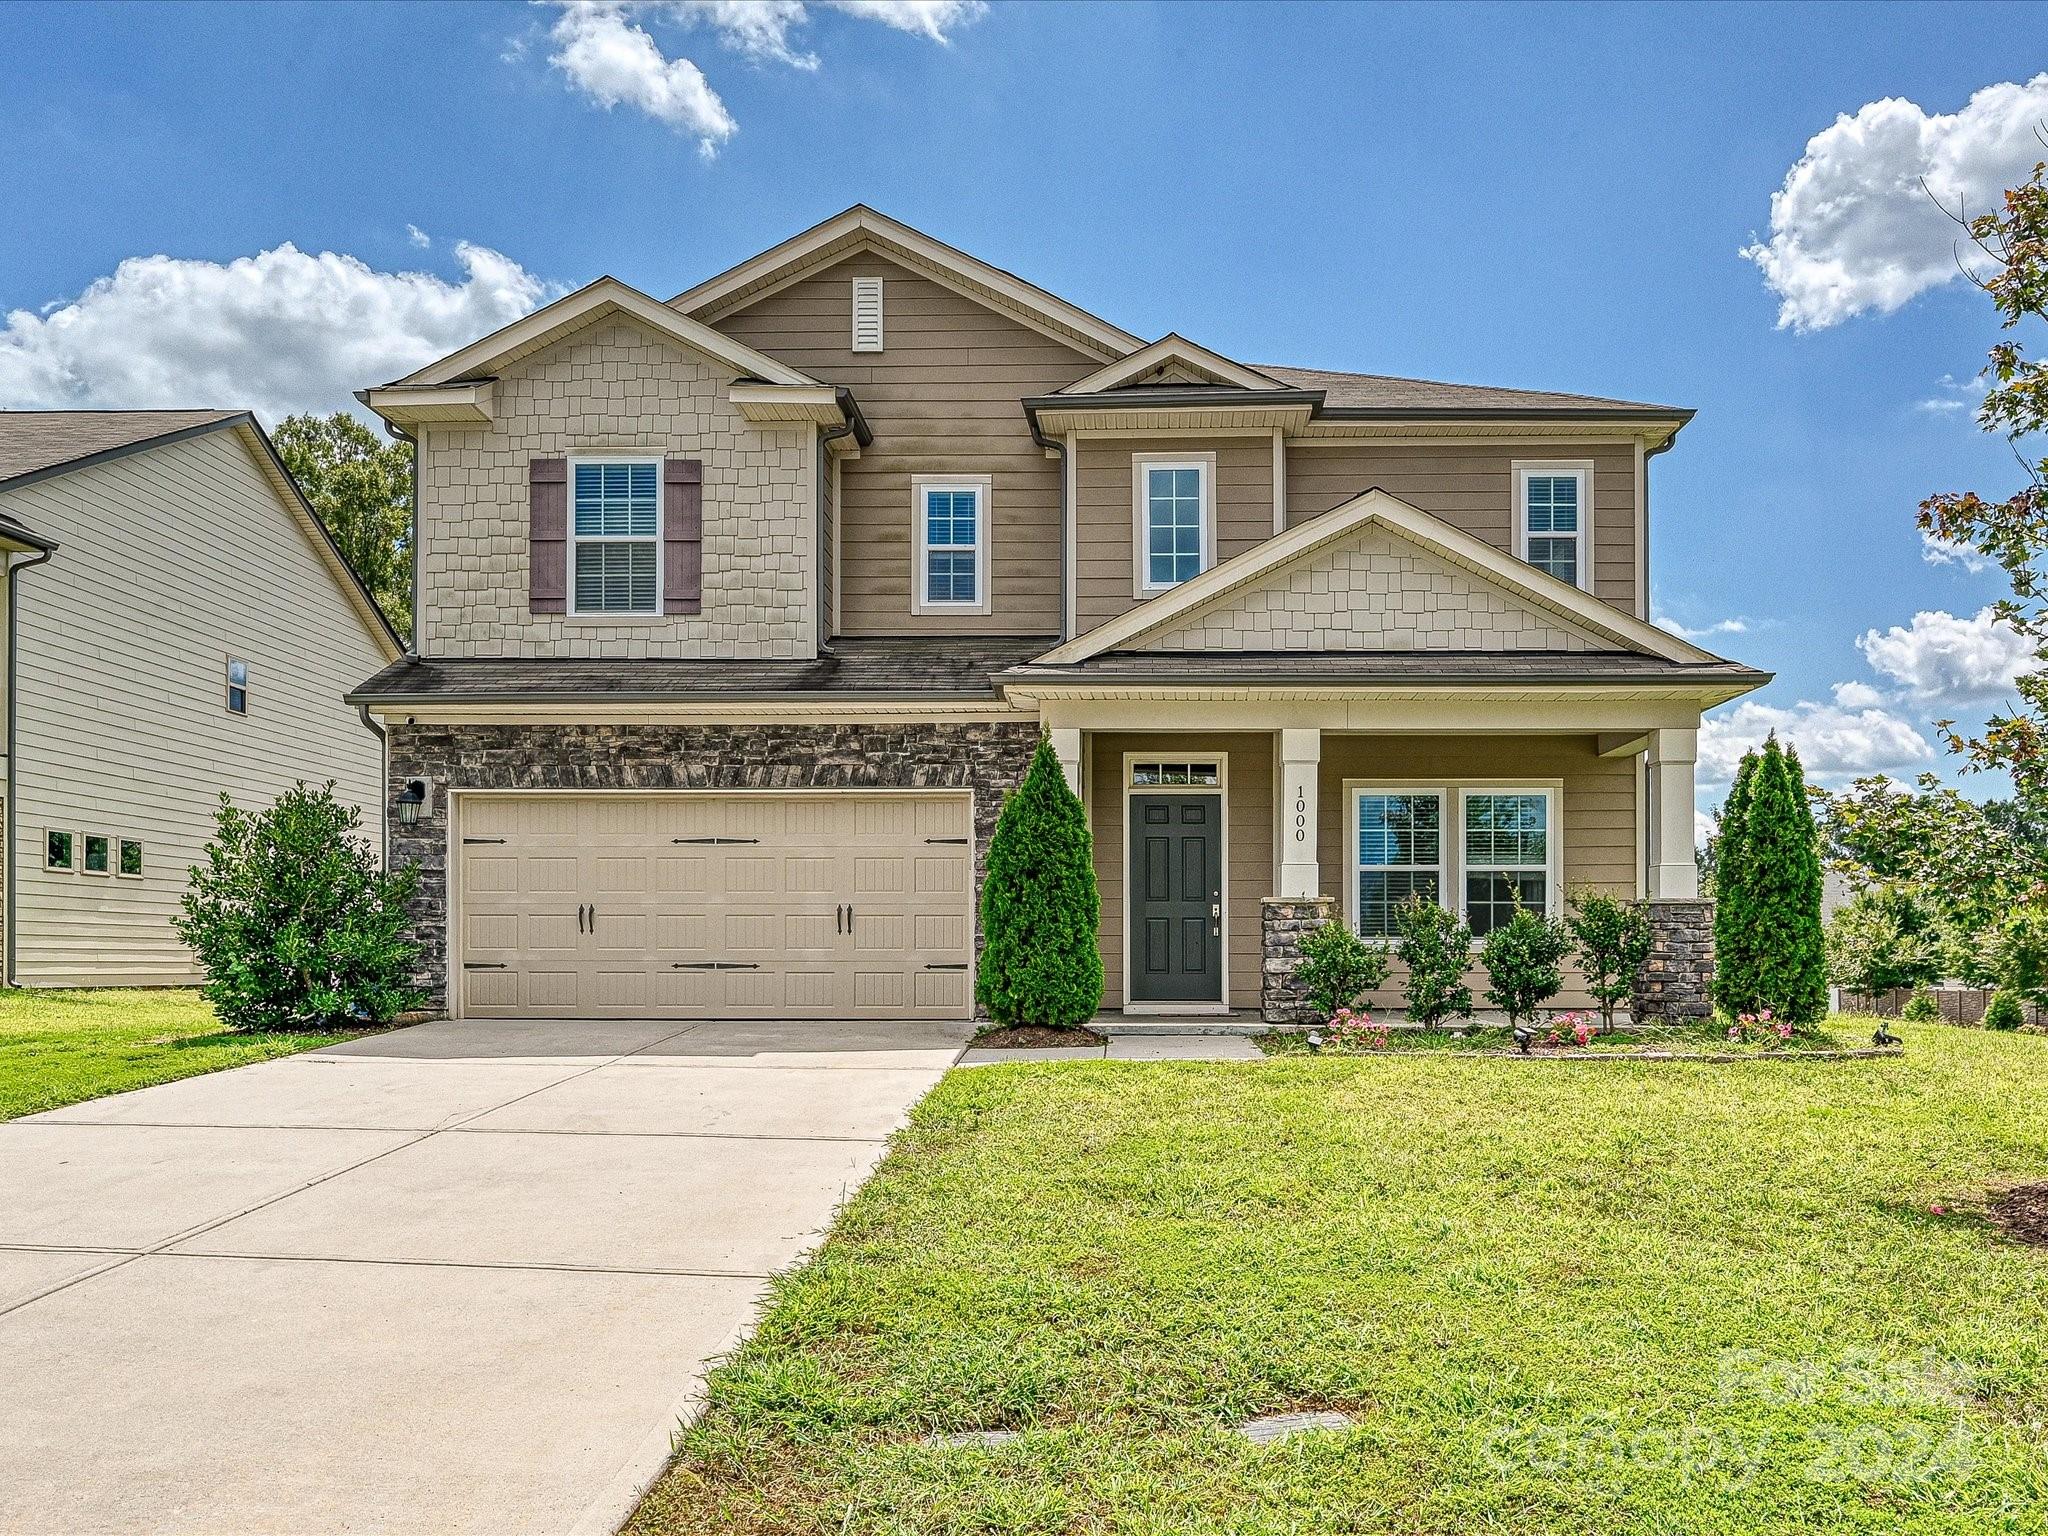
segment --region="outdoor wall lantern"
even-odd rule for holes
[[[416,824],[422,816],[431,813],[432,799],[432,787],[429,781],[422,779],[408,780],[395,802],[400,823],[407,825]]]

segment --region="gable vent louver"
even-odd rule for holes
[[[883,297],[883,278],[855,278],[852,282],[852,326],[851,349],[856,352],[879,352],[884,350]]]

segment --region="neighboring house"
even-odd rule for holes
[[[458,1015],[967,1016],[972,1012],[976,882],[1002,800],[1047,732],[1094,826],[1108,1008],[1181,1012],[1259,1008],[1303,921],[1329,910],[1377,937],[1411,891],[1457,906],[1482,930],[1522,901],[1554,912],[1579,884],[1683,903],[1694,895],[1692,763],[1700,713],[1767,680],[1648,622],[1647,466],[1690,417],[1668,406],[1242,363],[1172,334],[1150,342],[874,211],[859,206],[663,303],[607,277],[363,399],[420,449],[418,650],[352,693],[390,727],[394,858],[419,861],[430,984]]]
[[[242,806],[263,807],[295,781],[336,781],[341,798],[364,809],[368,835],[381,836],[381,743],[343,694],[367,672],[398,657],[403,648],[323,531],[252,415],[237,411],[0,411],[0,545],[8,550],[5,931],[7,981],[30,986],[168,985],[196,981],[196,967],[169,925],[226,791]]]

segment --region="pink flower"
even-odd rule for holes
[[[1939,1216],[1947,1214],[1946,1207],[1942,1204],[1936,1203],[1930,1206],[1930,1212],[1935,1215]]]
[[[1767,1023],[1771,1021],[1773,1017],[1772,1010],[1767,1008],[1762,1010],[1759,1016],[1762,1021]]]

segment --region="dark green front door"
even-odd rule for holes
[[[1131,978],[1130,1001],[1144,1003],[1216,1003],[1222,1001],[1222,941],[1221,796],[1214,794],[1133,794],[1130,800]]]

